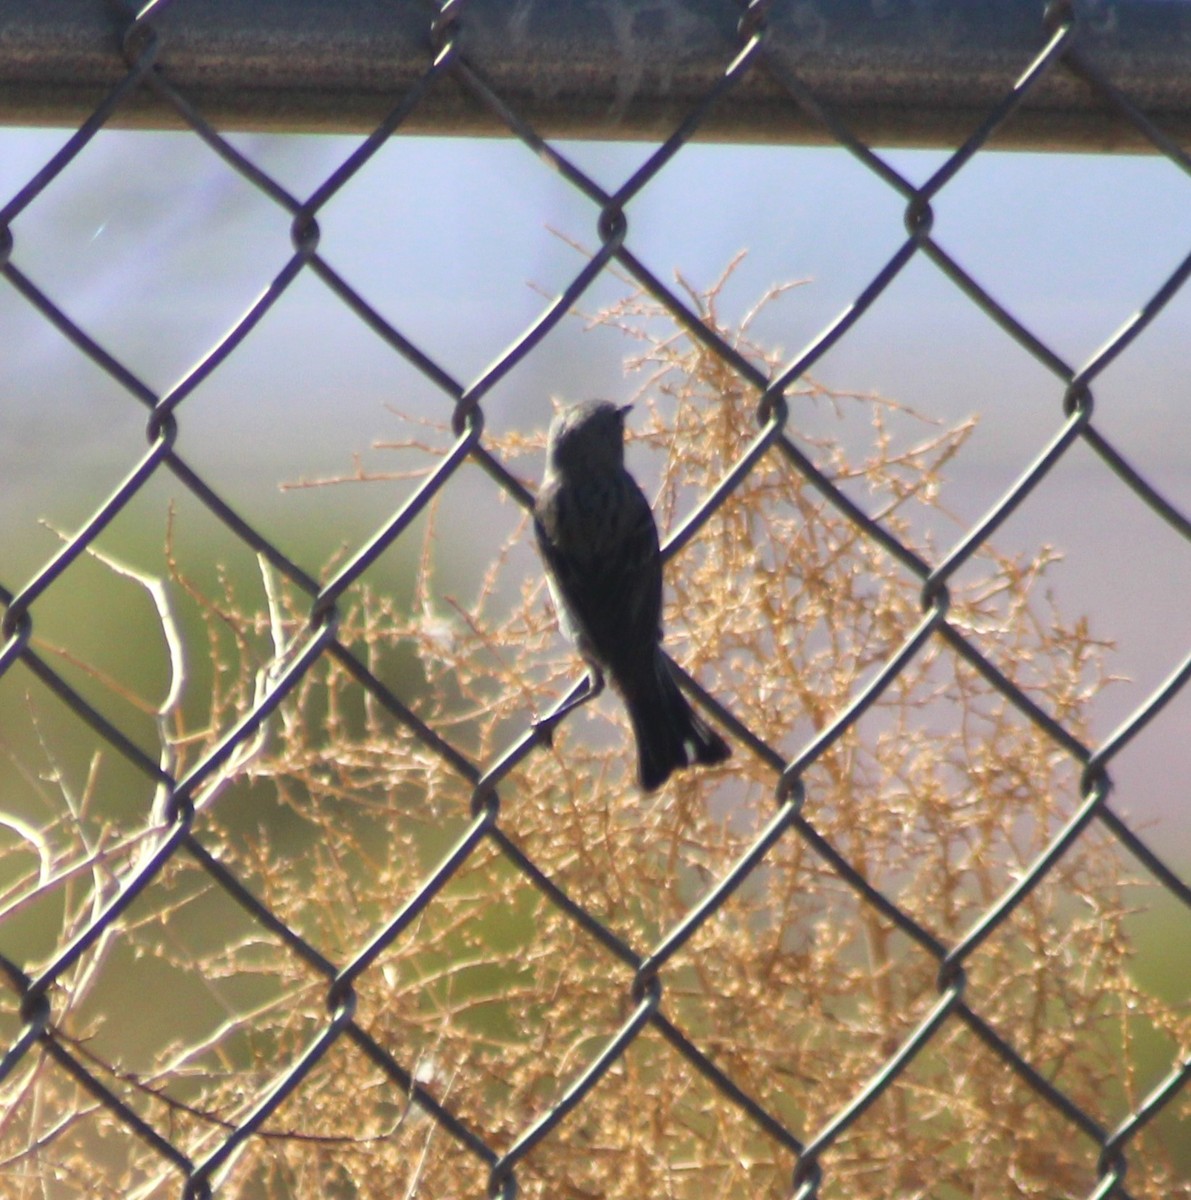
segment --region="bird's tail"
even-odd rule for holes
[[[675,770],[695,764],[714,764],[726,760],[731,752],[730,747],[691,707],[679,689],[665,655],[660,650],[655,654],[652,668],[637,673],[630,679],[614,679],[614,684],[621,694],[634,730],[638,752],[638,779],[643,790],[652,791],[661,786]]]

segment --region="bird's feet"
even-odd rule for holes
[[[569,713],[599,695],[605,689],[605,679],[602,671],[593,666],[589,666],[588,673],[583,687],[578,693],[564,701],[551,712],[533,719],[531,725],[539,740],[552,747],[554,727]]]

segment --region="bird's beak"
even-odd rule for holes
[[[628,404],[619,407],[619,411],[622,416],[627,416],[633,409],[633,404]]]

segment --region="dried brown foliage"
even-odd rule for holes
[[[631,972],[547,898],[486,839],[357,983],[357,1023],[499,1154],[558,1100],[632,1011]],[[1077,766],[935,637],[859,722],[806,770],[804,816],[872,884],[945,943],[955,943],[1025,870],[1080,804]],[[725,1073],[804,1140],[815,1136],[892,1056],[936,1002],[938,963],[860,899],[794,830],[662,971],[664,1012]],[[327,1025],[327,981],[269,931],[254,924],[184,852],[52,995],[61,1040],[144,1120],[197,1161],[214,1151]],[[349,962],[419,890],[472,819],[470,786],[326,659],[290,696],[266,737],[237,757],[223,790],[200,803],[197,838],[285,923],[338,966]],[[791,757],[836,717],[921,620],[919,585],[774,454],[767,455],[668,568],[669,651],[767,745]],[[546,875],[638,952],[647,953],[738,860],[773,814],[774,771],[740,745],[726,768],[679,777],[654,798],[633,791],[626,724],[609,696],[573,716],[501,784],[500,828]],[[1122,856],[1094,827],[968,963],[967,1002],[1044,1076],[1109,1129],[1137,1104],[1154,1077],[1137,1069],[1134,1041],[1143,1031],[1187,1052],[1191,1024],[1133,982]],[[345,607],[340,639],[476,763],[490,763],[579,676],[575,655],[559,640],[524,519],[489,561],[473,597],[447,602],[433,567],[454,536],[440,516],[429,522],[412,604],[361,588]],[[1095,1187],[1096,1147],[955,1019],[823,1157],[824,1197],[1083,1197]],[[648,1027],[600,1083],[517,1169],[523,1197],[787,1197],[794,1159]],[[221,1173],[220,1196],[483,1197],[487,1169],[343,1037]],[[642,398],[630,460],[653,485],[663,530],[716,484],[752,439],[754,397],[721,365],[636,298],[600,318],[640,340]],[[37,1050],[7,1082],[0,1131],[0,1180],[9,1198],[178,1195],[179,1172]],[[1004,557],[986,549],[953,586],[951,620],[1042,706],[1079,734],[1085,701],[1105,684],[1101,644],[1053,611],[1038,587],[1049,559]],[[792,431],[813,405],[867,414],[871,446],[858,461],[828,437],[809,447],[818,463],[902,538],[930,558],[943,468],[962,448],[971,427],[939,430],[880,400],[808,388],[792,399]],[[213,669],[205,722],[174,713],[165,730],[180,770],[216,741],[249,703],[276,645],[305,627],[304,601],[270,579],[270,604],[257,606],[240,580],[213,595],[172,564],[174,596],[202,611]],[[155,835],[91,829],[78,805],[54,823],[39,870],[23,869],[5,904],[50,904],[61,940],[89,916]],[[1131,1146],[1130,1194],[1155,1200],[1189,1194],[1159,1130]],[[541,437],[496,446],[511,459],[541,450]],[[728,335],[759,361],[746,329]],[[715,294],[696,298],[716,324]]]

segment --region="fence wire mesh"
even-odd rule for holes
[[[346,1045],[388,1091],[471,1164],[475,1194],[509,1197],[534,1188],[534,1152],[563,1133],[645,1037],[659,1037],[784,1163],[787,1196],[877,1194],[877,1189],[833,1192],[833,1152],[929,1050],[962,1026],[1003,1066],[1006,1085],[1085,1162],[1090,1184],[1061,1183],[1051,1194],[1128,1197],[1131,1177],[1145,1178],[1139,1137],[1155,1118],[1185,1105],[1191,1058],[1184,1043],[1164,1075],[1147,1080],[1126,1115],[1111,1127],[1031,1059],[1022,1030],[999,1028],[967,985],[979,957],[1094,828],[1110,836],[1188,915],[1191,887],[1118,813],[1110,799],[1113,762],[1187,683],[1190,655],[1107,740],[1091,745],[998,664],[950,611],[952,581],[1077,445],[1089,450],[1180,538],[1191,541],[1191,521],[1143,478],[1096,425],[1093,396],[1099,375],[1130,348],[1191,275],[1190,253],[1124,327],[1085,363],[1071,364],[981,287],[932,236],[933,203],[1044,81],[1058,73],[1076,79],[1180,171],[1191,175],[1191,158],[1082,54],[1080,20],[1063,4],[1039,14],[1037,51],[999,102],[923,186],[912,184],[825,106],[766,41],[767,4],[743,5],[719,82],[617,190],[603,188],[521,117],[467,53],[468,4],[460,0],[426,14],[424,74],[345,160],[303,200],[243,155],[173,83],[153,4],[127,23],[123,77],[50,161],[0,210],[0,269],[8,285],[145,410],[149,446],[116,489],[24,586],[0,586],[4,611],[0,677],[31,673],[128,766],[155,799],[145,810],[137,854],[92,879],[88,916],[41,960],[7,932],[2,956],[9,1038],[0,1069],[9,1086],[5,1122],[29,1127],[25,1165],[62,1133],[67,1115],[38,1107],[28,1080],[39,1072],[57,1072],[154,1164],[131,1194],[212,1195],[248,1144],[269,1136],[273,1117]],[[626,275],[752,398],[756,421],[745,450],[706,492],[667,547],[668,557],[696,541],[756,471],[778,469],[803,482],[869,546],[918,581],[921,620],[801,751],[791,757],[687,675],[683,683],[736,743],[736,759],[752,755],[771,778],[775,810],[742,853],[647,944],[637,943],[560,882],[517,837],[515,771],[549,744],[551,719],[535,724],[528,706],[487,758],[468,753],[343,634],[343,604],[377,560],[404,537],[469,464],[478,464],[523,511],[534,497],[485,433],[485,398],[582,299],[597,278],[613,269]],[[320,253],[319,213],[446,80],[461,87],[594,206],[599,247],[516,343],[469,384],[391,324]],[[313,276],[439,391],[450,414],[453,443],[397,512],[325,580],[313,577],[220,496],[177,448],[189,402],[300,276]],[[294,251],[241,320],[171,390],[159,395],[23,271],[12,227],[107,124],[146,88],[289,220]],[[697,134],[718,100],[756,72],[766,74],[783,96],[904,201],[905,239],[842,315],[793,359],[769,371],[635,256],[626,210]],[[910,262],[927,260],[1050,374],[1060,399],[1052,438],[1002,498],[943,555],[928,561],[890,522],[875,518],[799,442],[791,419],[791,391],[859,322]],[[1078,801],[1063,824],[958,938],[940,936],[819,827],[809,772],[840,744],[914,661],[939,644],[949,648],[1076,772]],[[171,477],[304,600],[303,627],[284,645],[213,745],[187,766],[163,725],[157,754],[147,751],[34,644],[36,605],[53,591],[73,588],[79,564],[121,512],[162,475]],[[470,794],[471,820],[456,843],[429,865],[419,890],[371,920],[372,936],[335,958],[231,864],[208,835],[204,814],[316,668],[329,665]],[[777,846],[797,844],[853,891],[856,905],[905,938],[935,975],[936,998],[905,1027],[891,1028],[872,1076],[821,1119],[803,1127],[753,1085],[752,1075],[675,1018],[670,999],[701,933],[764,875]],[[591,1024],[596,1048],[579,1067],[562,1060],[557,1090],[520,1114],[512,1137],[455,1105],[450,1087],[409,1048],[385,1039],[361,1014],[362,1001],[383,1004],[383,984],[370,972],[400,940],[414,938],[440,898],[480,854],[495,855],[510,878],[531,887],[599,961],[623,1007],[618,1025],[602,1030],[606,1009]],[[139,1080],[137,1089],[174,1108],[147,1108],[128,1093],[129,1078],[65,1026],[61,988],[71,973],[128,937],[139,900],[167,884],[171,867],[184,860],[251,918],[258,932],[319,980],[325,1011],[293,1058],[262,1045],[268,1078],[233,1057],[222,1065],[239,1083],[234,1112],[211,1120],[202,1140],[191,1137],[179,1115],[191,1093],[185,1078]],[[931,1179],[937,1164],[919,1163],[923,1184],[898,1195],[963,1195]],[[997,1195],[1026,1194],[1007,1174]],[[60,1179],[36,1194],[65,1194],[71,1181]],[[135,996],[122,1020],[142,1021]],[[325,1194],[359,1194],[328,1183]],[[604,1162],[609,1177],[631,1170]],[[148,1009],[171,1001],[139,997]]]

